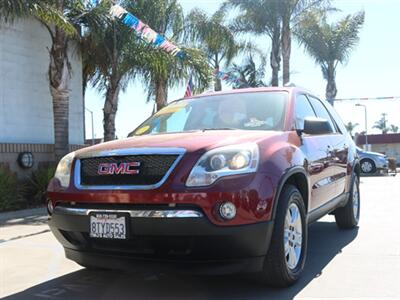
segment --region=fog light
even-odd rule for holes
[[[222,218],[228,220],[229,220],[233,219],[236,215],[236,208],[234,204],[230,202],[225,202],[221,204],[219,208],[219,212]]]
[[[54,208],[51,200],[48,200],[47,205],[47,210],[49,215],[52,215],[54,210]]]

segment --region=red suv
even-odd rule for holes
[[[328,213],[334,213],[338,227],[346,229],[357,226],[360,212],[359,181],[360,169],[355,146],[335,110],[326,102],[300,88],[257,88],[207,94],[175,101],[152,116],[131,133],[129,138],[96,145],[69,154],[60,161],[54,178],[48,187],[50,222],[51,230],[65,248],[66,257],[85,267],[121,268],[136,270],[151,268],[206,273],[258,272],[265,283],[277,286],[287,286],[296,281],[304,267],[307,250],[307,226]]]

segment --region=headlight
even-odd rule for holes
[[[75,152],[72,152],[61,159],[57,167],[54,178],[55,177],[59,180],[62,187],[66,188],[69,186],[70,182],[71,170],[72,162],[75,156]]]
[[[207,152],[201,157],[192,170],[186,182],[186,186],[191,187],[207,186],[212,184],[219,178],[232,175],[252,173],[256,172],[259,161],[259,150],[257,144],[242,144],[238,145],[235,145],[217,148]]]

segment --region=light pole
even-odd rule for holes
[[[366,105],[360,104],[359,103],[355,105],[359,107],[364,107],[365,115],[365,141],[366,149],[368,152],[368,136],[367,132],[368,128],[367,121],[367,109]]]
[[[92,145],[96,144],[95,143],[94,130],[94,122],[93,111],[92,111],[85,107],[85,111],[86,109],[91,115],[91,125],[92,129],[91,127],[92,131]]]

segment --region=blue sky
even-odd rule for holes
[[[363,9],[366,14],[366,20],[360,35],[360,43],[353,52],[348,63],[344,66],[339,66],[337,72],[338,98],[372,97],[387,96],[400,96],[399,72],[400,68],[400,27],[397,22],[399,18],[400,0],[333,0],[333,5],[342,11],[332,15],[332,20],[346,14],[353,13]],[[366,104],[368,113],[368,133],[378,133],[377,129],[372,129],[374,122],[380,118],[381,113],[388,113],[388,123],[400,126],[400,97],[396,100],[389,100],[352,102],[348,101],[335,103],[335,107],[345,122],[355,122],[360,124],[355,131],[363,131],[365,126],[364,119],[364,109],[355,106],[356,103]],[[152,104],[147,104],[145,87],[138,83],[132,83],[128,88],[125,93],[121,93],[116,122],[117,134],[119,138],[124,137],[152,113]],[[321,70],[294,40],[292,47],[291,68],[291,81],[316,93],[322,97],[325,93],[326,82],[322,78]],[[95,137],[103,137],[102,120],[103,116],[102,109],[104,102],[104,96],[93,89],[89,89],[86,96],[86,107],[94,112]],[[199,7],[211,13],[216,10],[223,1],[201,0],[202,1],[180,0],[185,12],[189,12],[193,7]],[[186,86],[181,86],[169,91],[169,101],[182,97]],[[267,39],[260,37],[253,37],[259,47],[267,51],[270,47]],[[91,125],[90,114],[86,113],[86,137],[91,139]],[[267,69],[266,76],[270,77],[270,69]]]

